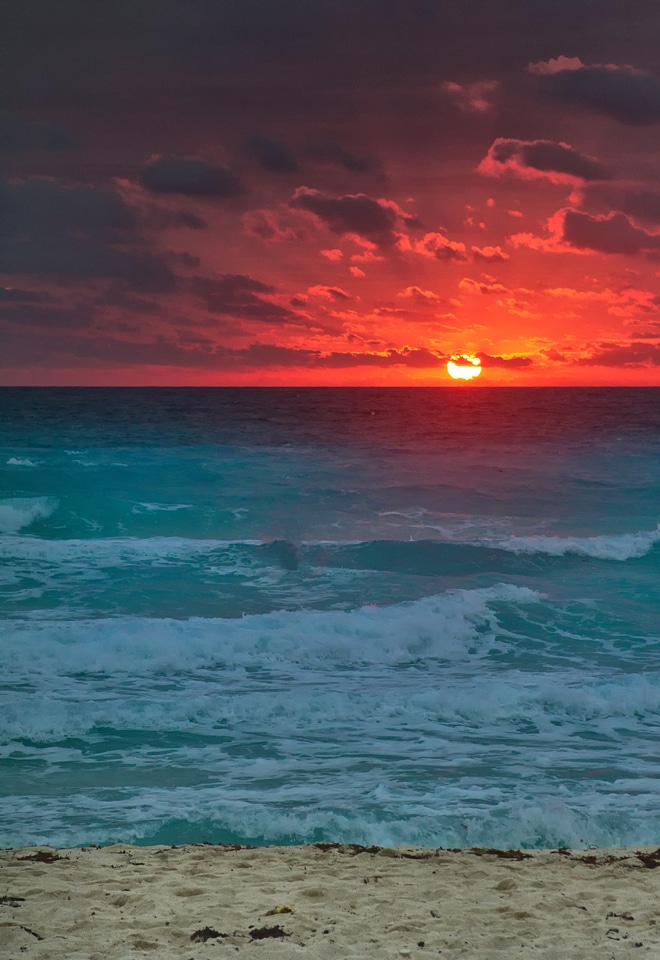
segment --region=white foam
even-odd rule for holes
[[[215,777],[202,787],[183,786],[104,789],[102,799],[91,793],[77,792],[62,796],[28,796],[0,799],[1,846],[19,846],[40,844],[64,847],[113,842],[166,843],[233,840],[277,844],[320,840],[385,846],[412,845],[435,847],[495,846],[501,848],[607,847],[657,842],[658,798],[595,790],[551,791],[546,787],[511,783],[508,789],[495,791],[486,804],[481,789],[469,784],[452,787],[440,780],[430,793],[406,797],[391,795],[380,801],[372,784],[339,779],[327,781],[322,801],[307,788],[282,793],[275,782],[268,792],[260,784],[227,784]]]
[[[501,601],[524,604],[538,602],[540,595],[527,588],[501,584],[490,588],[457,591],[385,607],[364,607],[351,611],[283,611],[243,617],[239,619],[195,618],[183,620],[124,617],[72,622],[20,621],[7,622],[0,654],[0,672],[53,675],[84,671],[107,671],[110,675],[198,670],[228,664],[244,666],[290,664],[388,665],[432,658],[451,661],[484,656],[496,642],[497,622],[491,603]]]
[[[13,558],[19,560],[38,560],[55,563],[72,562],[82,562],[100,567],[118,566],[140,562],[175,561],[197,555],[204,555],[238,546],[259,546],[264,542],[260,540],[229,541],[193,539],[178,537],[156,537],[146,538],[112,537],[92,539],[43,540],[30,537],[20,537],[0,543],[0,557]]]
[[[500,541],[482,541],[482,545],[493,547],[519,554],[533,554],[538,553],[556,556],[575,554],[597,559],[624,561],[646,555],[660,539],[660,523],[655,530],[625,534],[588,537],[560,537],[542,536],[514,537]]]
[[[54,512],[58,505],[56,498],[42,497],[36,498],[12,498],[0,500],[0,534],[13,534],[31,525],[34,521],[48,517]]]
[[[132,506],[132,513],[136,514],[156,512],[175,512],[181,510],[192,509],[194,504],[168,504],[145,502],[141,502]]]
[[[26,457],[12,457],[7,460],[7,465],[24,466],[33,467],[38,465],[38,462]]]

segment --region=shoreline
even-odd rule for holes
[[[639,956],[660,954],[660,920],[657,916],[660,881],[660,848],[652,845],[584,850],[500,850],[492,848],[445,849],[408,847],[386,848],[324,843],[289,847],[200,844],[144,847],[123,844],[68,849],[39,846],[0,850],[0,951],[8,960],[66,958],[73,960],[130,960],[151,955],[163,960],[196,960],[234,956],[246,949],[266,959],[304,956],[314,960],[427,957],[486,960],[500,953],[518,957],[589,960],[627,956],[634,945]]]

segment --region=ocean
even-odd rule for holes
[[[0,846],[210,842],[268,844],[332,841],[385,845],[537,847],[630,845],[660,841],[660,389],[492,388],[461,384],[437,388],[3,388],[0,399]]]

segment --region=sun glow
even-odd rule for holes
[[[452,379],[471,380],[477,377],[481,374],[481,363],[480,359],[472,355],[455,355],[447,362],[447,371]]]

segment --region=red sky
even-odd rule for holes
[[[482,360],[481,385],[660,385],[660,12],[656,0],[497,0],[123,0],[101,5],[82,0],[23,0],[3,13],[0,215],[0,384],[424,384],[447,384],[446,362],[453,353],[472,353]]]

